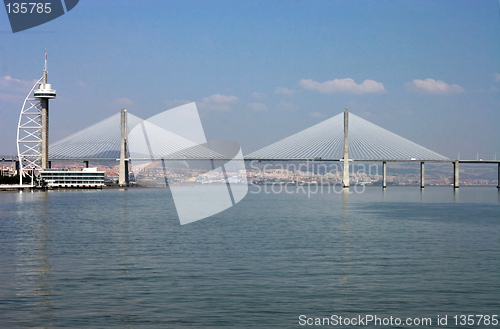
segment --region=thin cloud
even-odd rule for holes
[[[15,103],[22,102],[37,80],[30,80],[32,81],[17,79],[9,75],[5,75],[7,76],[0,77],[0,88],[2,89],[2,93],[0,93],[0,100],[7,102],[11,102]]]
[[[259,99],[264,99],[268,96],[267,95],[266,93],[256,92],[252,92],[251,95],[252,98]]]
[[[296,109],[297,107],[294,103],[282,101],[281,101],[277,104],[277,108],[281,109],[288,110]]]
[[[225,104],[237,102],[239,100],[238,97],[234,96],[228,96],[220,94],[215,94],[208,97],[203,98],[203,102],[206,103]]]
[[[2,101],[12,103],[18,103],[22,105],[23,99],[24,101],[25,96],[13,94],[5,93],[0,93],[0,101]]]
[[[36,81],[36,80],[29,81],[27,80],[16,79],[9,75],[7,75],[0,78],[0,86],[7,88],[16,88],[14,89],[22,88],[23,90],[27,87],[29,87],[30,89],[26,90],[26,94],[29,91],[33,85]]]
[[[499,82],[500,80],[500,73],[496,73],[494,76],[494,78],[495,82]]]
[[[445,82],[440,80],[436,80],[429,78],[424,80],[416,79],[409,83],[405,84],[408,89],[415,92],[425,93],[432,94],[451,94],[462,93],[466,90],[458,84],[449,84]]]
[[[377,81],[368,79],[363,81],[361,84],[357,84],[353,79],[349,78],[343,79],[336,79],[323,82],[318,82],[311,79],[304,79],[300,80],[299,85],[307,90],[317,91],[324,94],[339,93],[368,94],[385,93],[386,89],[382,83]]]
[[[276,94],[286,95],[289,96],[295,94],[296,91],[285,87],[277,87],[275,91]]]
[[[209,110],[216,110],[229,111],[233,108],[230,106],[238,102],[239,102],[239,98],[235,96],[231,96],[219,94],[216,94],[203,98],[201,103],[199,104],[201,108]]]
[[[266,104],[259,102],[255,102],[257,103],[251,103],[247,104],[247,107],[252,110],[255,111],[267,111],[267,107]]]
[[[128,107],[134,105],[134,102],[128,98],[124,97],[125,98],[117,98],[112,102],[116,105],[124,107]]]
[[[187,104],[193,102],[189,100],[175,99],[173,100],[167,100],[163,101],[163,103],[168,109],[173,108]]]
[[[326,115],[322,114],[324,113],[319,112],[315,111],[317,112],[311,112],[309,115],[314,118],[319,118],[321,119],[326,118]]]

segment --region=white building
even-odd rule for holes
[[[104,171],[97,171],[97,168],[83,168],[83,171],[71,171],[63,169],[46,169],[40,172],[40,177],[47,186],[47,187],[74,188],[102,188],[104,185]]]

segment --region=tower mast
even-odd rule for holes
[[[40,100],[41,126],[41,169],[43,170],[49,168],[49,162],[48,158],[49,148],[49,99],[53,99],[56,98],[56,90],[51,89],[51,84],[47,84],[47,53],[45,50],[45,58],[43,74],[42,81],[40,85],[39,89],[34,92],[34,97]]]

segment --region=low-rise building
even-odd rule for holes
[[[46,169],[40,172],[40,177],[42,181],[42,184],[50,188],[102,188],[104,185],[104,171],[98,171],[97,168],[84,168],[80,171],[73,171],[62,169]]]

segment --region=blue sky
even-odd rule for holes
[[[34,81],[41,76],[45,48],[49,58],[49,81],[57,91],[58,98],[51,102],[51,143],[118,112],[123,107],[145,119],[169,108],[192,101],[196,101],[208,139],[232,139],[242,145],[243,153],[247,154],[337,114],[345,108],[374,123],[448,157],[467,159],[500,157],[500,10],[498,0],[386,1],[322,1],[318,0],[298,1],[202,1],[182,0],[176,1],[82,0],[72,11],[46,24],[15,34],[11,32],[5,10],[0,10],[0,154],[15,154],[17,121],[23,100]]]

